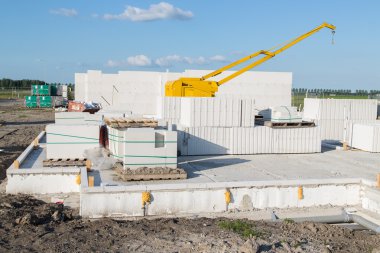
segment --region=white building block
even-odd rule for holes
[[[352,139],[351,146],[355,148],[370,152],[380,152],[380,120],[378,123],[366,124],[353,124],[352,137]]]
[[[273,106],[280,106],[282,105],[291,106],[292,73],[286,72],[270,72],[248,71],[220,86],[218,92],[216,93],[216,97],[225,97],[246,98],[253,99],[256,106],[260,109],[264,109]],[[184,75],[188,77],[200,77],[212,72],[208,70],[185,70]],[[233,74],[236,71],[225,71],[225,72],[210,79],[218,81],[229,75]]]
[[[184,127],[231,127],[250,126],[254,126],[254,117],[256,113],[254,107],[254,102],[250,99],[226,98],[217,98],[213,97],[211,98],[182,98],[181,103],[180,124]]]
[[[177,132],[173,131],[160,130],[156,130],[152,128],[129,128],[125,131],[123,131],[124,141],[123,139],[124,149],[123,160],[125,168],[135,169],[141,167],[164,167],[177,168]]]
[[[296,153],[316,153],[321,152],[321,140],[319,127],[296,128],[282,129],[277,129],[264,126],[257,126],[253,127],[234,127],[230,128],[220,127],[204,127],[184,128],[179,133],[179,141],[178,145],[181,155],[222,155],[231,154],[235,155],[242,154],[247,154]]]
[[[109,144],[109,149],[113,157],[117,158],[124,163],[124,167],[134,169],[141,167],[164,167],[177,168],[177,131],[157,130],[150,128],[135,128],[115,129],[108,126]]]
[[[46,126],[47,143],[46,144],[47,147],[46,156],[47,159],[69,159],[77,159],[75,158],[83,159],[85,150],[94,148],[100,146],[99,141],[99,134],[100,126],[96,125],[59,125],[51,124]]]
[[[377,101],[372,99],[327,99],[305,98],[304,103],[303,120],[316,122],[314,123],[321,127],[321,136],[322,140],[326,140],[347,141],[347,127],[352,123],[366,122],[376,120],[377,114]]]
[[[265,120],[269,120],[273,122],[302,122],[302,117],[299,112],[298,112],[296,107],[286,106],[277,106],[275,107],[271,107],[265,110],[260,111],[259,114],[263,116]]]
[[[165,95],[164,89],[167,81],[175,80],[180,77],[189,76],[201,77],[203,73],[208,73],[211,71],[204,71],[188,70],[183,73],[153,72],[131,71],[121,71],[116,74],[105,74],[100,71],[89,70],[87,73],[75,73],[75,99],[79,101],[92,101],[101,103],[104,109],[110,108],[125,111],[131,111],[135,114],[140,115],[160,115],[160,109],[157,103],[157,98]],[[290,105],[291,99],[292,73],[268,72],[245,72],[244,74],[219,87],[216,97],[246,98],[252,99],[257,106],[262,109],[272,106],[283,105]],[[227,74],[234,73],[228,70]]]
[[[74,125],[85,124],[85,116],[90,113],[80,112],[55,112],[55,124],[60,125]]]

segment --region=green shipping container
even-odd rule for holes
[[[50,96],[40,96],[39,99],[39,106],[42,108],[47,108],[52,107],[52,97]]]
[[[37,96],[26,96],[25,99],[25,103],[26,107],[31,108],[36,108],[37,106]]]
[[[38,93],[39,85],[33,84],[32,83],[31,90],[31,94],[34,95],[38,95]]]
[[[38,95],[43,96],[50,96],[51,94],[51,86],[49,85],[39,85],[38,91]]]
[[[57,86],[58,85],[55,84],[51,85],[51,94],[49,95],[53,96],[57,96]]]

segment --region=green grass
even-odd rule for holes
[[[218,224],[219,227],[223,229],[229,230],[240,235],[245,238],[254,237],[259,237],[263,234],[255,229],[254,226],[251,225],[243,221],[237,220],[233,220],[235,221],[220,221]]]
[[[292,219],[290,218],[286,218],[282,221],[287,224],[292,224],[296,222]]]
[[[339,95],[333,96],[325,95],[323,96],[321,95],[317,97],[319,98],[332,99],[368,99],[368,95]],[[307,96],[304,94],[293,94],[291,100],[292,106],[301,107],[301,109],[303,109],[304,103],[304,98]]]
[[[26,95],[27,96],[30,96],[31,94],[31,93],[30,89],[26,90],[19,90],[15,91],[9,90],[1,90],[0,88],[0,99],[13,99],[17,98],[24,99]]]

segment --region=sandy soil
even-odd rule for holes
[[[0,192],[0,252],[180,252],[361,252],[380,252],[380,235],[376,235],[369,231],[354,231],[331,225],[308,223],[295,223],[290,220],[283,222],[274,223],[240,220],[198,218],[190,219],[183,218],[159,219],[142,219],[130,221],[124,221],[109,219],[88,220],[79,218],[77,210],[72,210],[60,204],[47,203],[26,195],[6,195]],[[0,100],[0,161],[1,179],[5,177],[5,170],[13,161],[31,142],[44,127],[48,123],[54,119],[52,110],[33,110],[25,109],[19,101]]]
[[[23,106],[23,100],[0,100],[0,181],[6,177],[6,170],[12,163],[33,140],[45,127],[45,125],[54,121],[53,109],[28,109]]]

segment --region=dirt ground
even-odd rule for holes
[[[54,114],[52,109],[28,109],[24,107],[22,100],[0,100],[0,181],[6,177],[6,170],[12,163],[33,140],[45,127],[46,124],[54,122]]]
[[[331,225],[308,223],[295,223],[291,221],[272,223],[258,221],[199,218],[195,219],[178,218],[164,219],[145,219],[130,221],[125,221],[108,219],[88,220],[79,218],[76,211],[66,208],[59,204],[48,204],[27,195],[19,195],[15,196],[0,194],[0,252],[285,252],[380,252],[380,237],[367,231],[354,231]]]
[[[79,218],[77,210],[72,210],[60,204],[47,203],[26,195],[6,195],[0,192],[0,252],[288,252],[368,252],[372,253],[380,252],[380,236],[368,231],[355,231],[332,225],[309,223],[295,223],[291,220],[273,223],[260,221],[196,218],[190,219],[183,218],[137,219],[132,221],[108,219],[89,220]],[[5,170],[12,162],[31,142],[44,127],[48,123],[52,122],[54,118],[52,110],[44,109],[29,110],[24,108],[21,101],[0,100],[0,158],[1,179],[5,178]]]

